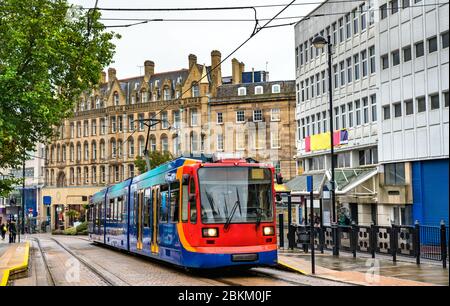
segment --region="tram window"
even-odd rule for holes
[[[168,220],[168,215],[169,209],[168,204],[169,206],[168,195],[168,191],[162,191],[164,190],[168,190],[168,186],[166,185],[161,185],[160,200],[160,215],[159,213],[160,218],[160,222],[167,222]]]
[[[173,222],[178,222],[179,220],[179,209],[180,185],[177,181],[176,183],[172,183],[170,186],[170,221]]]
[[[117,201],[116,218],[118,222],[121,222],[122,220],[122,212],[123,198],[118,196]]]
[[[190,204],[190,223],[195,224],[197,219],[197,211],[195,197],[195,182],[193,178],[190,179],[189,188],[189,198],[188,200]],[[190,201],[191,196],[193,196],[194,200],[192,201]]]
[[[134,209],[134,223],[137,227],[139,215],[138,194],[137,192],[136,192],[134,192],[134,207],[133,205]]]
[[[189,193],[191,194],[195,194],[195,182],[193,178],[190,179],[189,188]]]
[[[99,231],[101,226],[102,227],[104,223],[104,219],[103,206],[104,205],[100,204],[98,206],[98,210],[99,226]]]
[[[111,199],[109,202],[109,203],[106,208],[106,219],[109,223],[110,222],[112,221],[113,213],[113,201],[115,200]]]
[[[182,201],[181,218],[182,222],[187,222],[188,218],[188,210],[189,192],[189,186],[187,185],[183,185],[182,188]]]
[[[143,208],[144,222],[143,220],[144,227],[149,227],[150,225],[150,213],[149,208],[150,210],[151,193],[151,189],[149,188],[150,189],[146,189],[144,193],[144,203]]]

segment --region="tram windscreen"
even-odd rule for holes
[[[273,180],[271,171],[267,168],[245,167],[205,167],[198,170],[200,194],[201,200],[201,216],[202,222],[206,224],[221,223],[247,223],[273,221],[273,201],[272,188]]]

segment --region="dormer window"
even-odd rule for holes
[[[255,95],[262,94],[263,94],[263,87],[261,86],[256,86],[255,89]]]
[[[114,92],[114,99],[113,97],[114,101],[114,105],[116,106],[119,105],[119,96],[118,92]]]
[[[272,93],[280,93],[281,91],[280,85],[278,84],[274,84],[276,85],[272,85]]]
[[[242,87],[238,88],[238,96],[245,96],[247,92],[246,87]]]
[[[171,99],[171,95],[169,87],[165,86],[167,87],[164,87],[163,93],[163,97],[164,101],[172,100]]]

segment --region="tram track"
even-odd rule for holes
[[[47,257],[40,243],[40,240],[37,238],[31,238],[35,241],[42,259],[46,273],[46,278],[49,286],[56,286],[56,284],[55,279],[51,270],[50,269],[48,262]]]

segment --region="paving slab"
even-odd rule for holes
[[[349,264],[350,259],[331,256],[325,256],[321,254],[316,255],[315,276],[318,277],[336,281],[340,281],[357,285],[370,286],[431,286],[438,285],[435,283],[409,279],[404,277],[399,277],[387,276],[389,269],[383,268],[383,263],[376,261],[366,259],[358,261],[354,261],[353,264]],[[307,275],[311,275],[311,266],[310,255],[297,255],[278,253],[279,264],[287,268],[301,273]],[[412,264],[408,264],[411,266],[403,265],[398,266],[396,273],[391,273],[395,275],[401,276],[402,272],[407,275],[412,273],[411,269],[415,270],[419,269]],[[448,280],[448,271],[440,271],[444,274],[447,273]],[[445,286],[445,283],[437,283]],[[440,280],[440,274],[437,279]],[[419,278],[420,280],[428,278]],[[438,269],[438,267],[432,267]]]
[[[30,248],[29,242],[23,242],[21,243],[8,244],[8,246],[2,246],[3,252],[0,258],[0,286],[6,286],[11,275],[28,269],[29,252]]]

